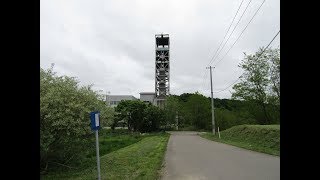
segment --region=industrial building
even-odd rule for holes
[[[135,97],[131,95],[106,95],[106,103],[108,106],[115,107],[119,104],[121,100],[138,100],[142,101],[146,103],[150,103],[154,105],[156,105],[154,99],[155,101],[155,93],[153,92],[141,92],[140,95],[140,99],[138,99]]]
[[[154,105],[156,105],[155,102],[155,93],[153,92],[141,92],[140,95],[140,101],[147,102],[145,103],[150,103]]]
[[[106,95],[106,104],[109,106],[113,107],[117,106],[120,102],[122,100],[136,100],[138,99],[131,95]]]

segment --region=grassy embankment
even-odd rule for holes
[[[221,138],[220,140],[217,132],[215,136],[213,136],[212,133],[204,133],[199,136],[211,140],[228,144],[247,149],[255,151],[269,154],[273,155],[280,156],[280,125],[238,125],[240,126],[235,126],[220,132]]]
[[[114,134],[107,137],[107,133],[101,135],[100,140],[100,152],[101,174],[101,179],[156,179],[160,177],[160,171],[166,148],[169,137],[169,134],[163,133],[154,133],[143,135]],[[84,179],[88,180],[97,178],[97,170],[95,152],[87,156],[91,158],[90,163],[86,163],[87,167],[83,169],[73,170],[67,172],[47,174],[48,175],[42,177],[42,179]]]

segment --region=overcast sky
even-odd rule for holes
[[[162,0],[156,1],[148,0],[40,0],[40,40],[41,44],[40,55],[40,63],[42,68],[46,69],[50,67],[51,63],[55,63],[54,70],[60,75],[76,76],[82,85],[94,84],[93,89],[111,93],[109,94],[133,95],[139,99],[139,92],[154,92],[155,40],[155,34],[168,33],[170,37],[170,93],[179,95],[187,92],[191,93],[198,91],[205,95],[210,97],[210,80],[208,71],[206,67],[217,49],[225,34],[242,0]],[[244,56],[242,52],[253,53],[261,46],[266,46],[280,29],[280,0],[266,0],[258,13],[235,45],[216,67],[213,73],[213,88],[215,92],[225,88],[237,79],[242,72],[238,65]],[[252,0],[246,12],[226,45],[218,56],[218,60],[223,57],[249,21],[263,0]],[[214,97],[221,98],[231,98],[232,86],[225,91],[215,94]],[[242,5],[230,31],[231,31],[250,0],[244,0]],[[279,35],[270,46],[277,47],[281,44]]]

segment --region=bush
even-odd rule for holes
[[[237,124],[237,118],[234,112],[230,111],[226,109],[215,108],[215,114],[216,120],[215,118],[216,125],[220,130],[224,130],[229,128]]]
[[[122,100],[118,105],[115,109],[115,110],[117,114],[115,118],[115,120],[112,126],[112,127],[116,127],[120,121],[124,122],[128,127],[129,132],[130,131],[137,132],[147,132],[158,131],[160,130],[160,126],[165,119],[165,117],[163,112],[164,111],[159,108],[151,104],[145,104],[144,102],[137,100]]]
[[[85,152],[88,143],[93,135],[90,129],[89,112],[97,110],[101,112],[101,123],[104,124],[108,117],[108,111],[100,95],[92,90],[90,86],[79,87],[76,79],[72,77],[62,76],[58,76],[52,71],[53,67],[47,70],[40,69],[40,163],[41,171],[45,172],[56,165],[69,165],[73,163],[79,162],[80,158]]]

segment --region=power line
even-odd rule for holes
[[[217,53],[225,39],[225,38],[227,35],[237,15],[242,5],[244,0],[242,0],[238,8],[236,13],[233,18],[231,23],[228,28],[228,29],[223,38],[223,39],[218,47],[215,52],[212,58],[208,64],[211,64],[211,62],[215,57]],[[206,70],[203,76],[203,82],[201,88],[201,89],[205,88],[205,83],[207,71]]]
[[[203,82],[201,88],[201,89],[205,89],[206,87],[206,82],[207,76],[206,76],[208,73],[208,71],[205,71],[203,78]],[[215,70],[215,67],[214,66],[212,72],[216,71]]]
[[[203,76],[203,80],[201,86],[201,90],[205,88],[205,85],[207,72],[206,70]]]
[[[241,20],[246,11],[250,4],[252,0],[250,0],[242,14],[239,19],[237,23],[230,34],[228,38],[225,42],[224,44],[218,53],[215,57],[217,58],[222,51],[222,50],[225,46],[228,41],[236,28]],[[214,61],[213,59],[210,61],[209,65],[210,63],[211,65],[211,61],[213,60],[212,64]]]
[[[261,8],[265,1],[266,0],[264,0],[259,7],[255,13],[247,24],[246,26],[242,31],[238,37],[232,45],[228,50],[226,54],[215,64],[216,67],[218,63],[221,62],[222,58],[223,60],[224,58],[229,52],[239,39],[243,33],[247,28],[248,26],[256,15]]]
[[[216,92],[212,92],[215,94],[219,93],[226,90],[227,89],[237,82],[243,74],[238,78],[235,80],[237,81],[235,81],[224,89]]]
[[[240,4],[234,17],[233,18],[233,19],[230,25],[229,26],[227,31],[223,38],[223,39],[217,49],[214,55],[210,61],[209,64],[211,64],[211,62],[214,58],[216,55],[222,44],[225,39],[225,38],[227,35],[236,17],[241,7],[244,0],[242,0]]]
[[[280,29],[278,32],[274,37],[263,51],[261,54],[264,53],[264,52],[269,46],[278,35],[280,33]],[[261,56],[260,54],[259,58]]]
[[[259,55],[258,55],[256,60],[258,60],[261,56],[266,50],[278,35],[279,35],[280,31],[280,29],[277,33],[269,43]],[[245,72],[245,71],[235,80],[237,81],[235,81],[231,84],[222,90],[215,92],[213,93],[216,94],[226,90],[227,89],[237,82],[242,76]]]

